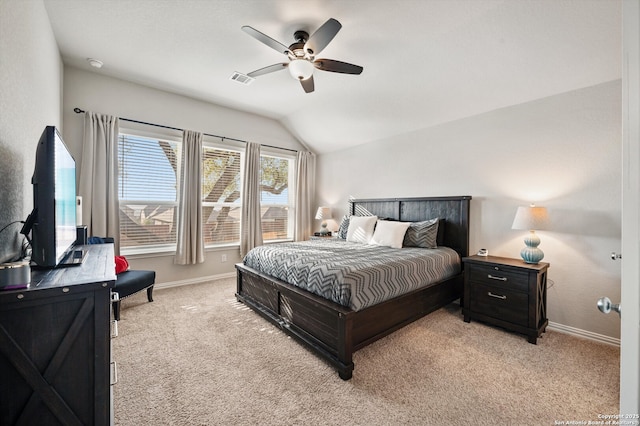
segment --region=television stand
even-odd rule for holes
[[[110,294],[116,280],[113,246],[106,244],[82,247],[87,253],[84,263],[80,267],[32,271],[29,287],[25,289],[0,291],[0,425],[27,424],[51,425],[55,424],[108,426],[113,423],[111,407],[111,383],[116,381],[114,362],[111,358],[110,305]]]

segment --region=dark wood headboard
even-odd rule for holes
[[[471,196],[449,196],[447,197],[394,198],[368,199],[353,199],[349,201],[351,215],[373,215],[391,220],[410,222],[422,221],[435,218],[444,219],[444,233],[442,237],[442,244],[455,250],[463,257],[468,256],[469,250],[469,217]]]

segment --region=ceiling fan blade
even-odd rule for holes
[[[302,86],[306,93],[310,93],[314,91],[314,84],[313,75],[308,78],[309,79],[304,80],[300,80]]]
[[[328,45],[338,32],[342,26],[337,20],[330,18],[310,36],[304,47],[305,52],[311,55],[317,55]]]
[[[359,74],[363,71],[363,67],[356,65],[348,63],[330,59],[317,59],[312,63],[315,67],[321,70],[340,73],[351,74]]]
[[[254,71],[247,74],[250,77],[254,78],[258,76],[285,69],[288,67],[288,63],[277,63],[279,64],[274,64]]]
[[[259,31],[249,26],[242,26],[241,28],[243,31],[256,39],[266,45],[281,53],[288,54],[292,54],[288,47]]]

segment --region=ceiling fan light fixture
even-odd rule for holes
[[[311,77],[313,73],[314,68],[313,64],[309,61],[305,59],[295,59],[291,60],[288,66],[289,71],[293,78],[297,80],[305,80]]]
[[[320,53],[331,42],[342,26],[337,20],[330,18],[310,36],[306,31],[299,30],[294,33],[296,42],[287,46],[259,31],[249,26],[243,26],[242,30],[253,38],[271,48],[287,56],[288,62],[278,63],[249,72],[246,77],[254,78],[259,76],[288,68],[289,72],[294,79],[298,80],[306,93],[314,92],[314,69],[336,73],[359,75],[364,69],[360,66],[330,59],[316,59],[316,55]]]

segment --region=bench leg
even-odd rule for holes
[[[114,317],[115,320],[118,321],[120,320],[120,300],[114,302],[112,302],[112,305]]]
[[[153,285],[151,285],[151,286],[147,288],[147,297],[149,302],[152,302],[153,300],[152,294],[153,292]]]

